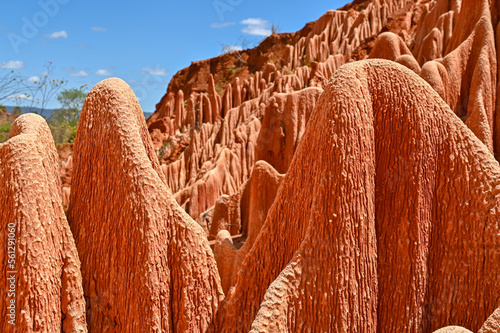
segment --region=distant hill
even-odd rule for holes
[[[35,108],[25,107],[21,107],[21,112],[22,114],[27,113],[36,113],[41,115],[48,119],[56,109],[44,109],[41,113],[42,109],[41,108],[33,107]],[[12,113],[15,106],[5,106],[7,110],[8,113]],[[144,112],[144,115],[147,120],[153,113],[149,112]]]
[[[54,110],[57,110],[55,109],[46,109],[41,112],[43,110],[40,108],[34,107],[32,108],[24,106],[20,106],[22,115],[23,114],[26,113],[36,113],[42,115],[46,118],[49,118]],[[12,113],[15,106],[5,106],[7,110],[8,113]]]

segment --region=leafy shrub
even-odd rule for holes
[[[0,124],[0,133],[9,133],[11,129],[12,125],[11,123],[2,123],[4,124]]]

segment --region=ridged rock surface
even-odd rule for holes
[[[471,331],[459,326],[448,326],[435,331],[433,332],[435,333],[472,333]]]
[[[14,213],[35,223],[18,237],[29,239],[40,232],[38,225],[59,230],[53,246],[26,248],[26,274],[47,274],[51,277],[21,281],[20,288],[41,296],[46,292],[57,301],[28,304],[20,317],[42,330],[58,331],[56,322],[73,330],[86,330],[80,292],[74,307],[64,305],[65,292],[78,293],[78,263],[60,206],[66,208],[80,254],[89,331],[311,332],[499,332],[500,278],[499,206],[500,170],[497,161],[500,144],[500,0],[357,0],[337,10],[331,10],[296,33],[272,34],[256,47],[193,63],[173,77],[154,114],[146,122],[130,88],[116,78],[99,83],[90,94],[83,110],[73,156],[60,148],[61,183],[45,128],[29,154],[21,153],[20,133],[0,148],[0,162],[15,161],[19,164],[0,164],[2,182],[50,189],[37,191],[35,201],[28,187],[0,187],[1,215],[9,222]],[[32,162],[48,147],[41,164],[55,174],[44,183],[37,180],[44,171]],[[60,269],[71,267],[73,285],[65,289]],[[54,271],[34,270],[39,261],[54,264]],[[54,219],[34,214],[34,208],[53,213]],[[42,251],[34,265],[28,251]],[[22,117],[18,125],[30,131]],[[33,171],[28,178],[17,171]],[[8,146],[11,158],[2,158]]]
[[[256,144],[256,156],[257,160],[263,160],[269,163],[280,173],[285,173],[288,169],[296,149],[305,130],[308,121],[316,105],[316,101],[322,92],[322,89],[316,88],[308,88],[299,91],[287,94],[286,93],[276,94],[271,97],[266,107],[261,129]]]
[[[399,332],[411,331],[430,332],[449,325],[458,325],[476,331],[500,303],[500,275],[498,271],[500,219],[500,167],[484,144],[457,118],[434,90],[414,73],[399,65],[381,59],[350,64],[337,71],[318,104],[262,229],[240,270],[234,291],[229,297],[227,307],[221,313],[221,331],[293,332],[302,330],[348,332]]]
[[[268,95],[264,94],[261,98],[255,99],[242,103],[239,107],[230,109],[223,119],[219,118],[214,124],[204,123],[198,131],[191,129],[189,145],[174,162],[161,165],[167,179],[167,183],[177,201],[193,218],[197,218],[210,207],[214,205],[217,199],[223,194],[232,194],[238,191],[239,187],[247,180],[255,161],[255,146],[260,128],[263,111]]]
[[[57,152],[48,126],[43,118],[34,114],[25,114],[16,119],[12,127],[8,141],[0,145],[0,264],[2,273],[0,283],[0,295],[2,302],[0,309],[0,332],[87,332],[85,317],[85,302],[83,294],[79,259],[74,240],[64,213],[59,189],[60,181]],[[14,313],[13,318],[7,315]],[[16,307],[11,311],[10,307]]]
[[[280,172],[285,172],[295,149],[287,148],[285,161],[275,163],[274,151],[268,149],[268,145],[277,150],[283,142],[298,141],[294,134],[276,128],[274,134],[268,132],[270,121],[264,116],[274,103],[270,101],[291,98],[279,95],[296,94],[314,87],[322,89],[336,70],[346,62],[370,58],[384,58],[400,63],[422,76],[439,94],[476,135],[496,154],[500,143],[500,119],[496,110],[500,107],[497,64],[500,56],[498,49],[499,13],[498,0],[418,0],[358,0],[337,10],[329,10],[317,20],[307,23],[304,28],[294,33],[272,34],[255,48],[223,54],[215,58],[194,62],[174,75],[164,96],[147,122],[155,150],[167,178],[167,183],[175,198],[191,217],[202,224],[219,197],[236,193],[248,178],[255,162],[260,159],[268,161]],[[63,202],[66,208],[70,189],[64,185]],[[285,105],[285,114],[289,112],[294,106]],[[69,169],[71,163],[63,162],[63,168]],[[71,175],[71,170],[66,170],[65,175]]]
[[[440,95],[457,115],[462,119],[478,138],[482,140],[492,152],[500,145],[500,133],[495,133],[495,128],[499,121],[495,112],[497,59],[497,53],[495,49],[495,30],[491,18],[490,5],[487,0],[470,1],[436,0],[426,5],[420,19],[415,36],[416,41],[413,53],[422,67],[419,73]],[[382,58],[399,62],[418,73],[417,62],[408,59],[404,60],[399,57],[403,54],[411,55],[403,40],[398,36],[389,32],[380,34],[370,54],[370,58]]]
[[[215,317],[222,294],[215,261],[204,232],[175,202],[166,185],[166,180],[155,155],[142,111],[130,87],[118,79],[107,79],[96,85],[87,96],[81,115],[74,147],[72,186],[68,216],[82,263],[83,287],[87,302],[87,314],[90,331],[135,332],[161,331],[166,332],[207,332]]]
[[[217,238],[214,248],[215,259],[216,259],[223,289],[227,296],[230,288],[235,284],[237,273],[246,255],[252,247],[267,216],[268,211],[275,199],[277,191],[284,175],[278,173],[272,166],[263,161],[258,161],[253,168],[252,173],[249,179],[242,187],[239,192],[233,195],[229,198],[230,204],[222,206],[228,210],[232,211],[219,214],[219,207],[216,203],[214,217],[212,222],[211,235],[216,234]],[[245,240],[241,248],[236,248],[233,244],[232,237],[233,233],[228,232],[233,230],[235,226]]]
[[[402,39],[397,35],[391,32],[384,32],[378,36],[375,44],[368,58],[380,58],[395,61],[400,57],[404,55],[410,55],[412,54]]]
[[[178,72],[173,78],[155,113],[148,120],[148,127],[168,181],[168,185],[177,201],[193,218],[202,223],[207,210],[211,209],[221,195],[231,195],[237,192],[248,178],[255,162],[259,159],[265,159],[280,172],[286,172],[307,120],[321,89],[332,75],[367,38],[374,38],[397,12],[409,5],[412,1],[376,0],[357,10],[349,8],[329,11],[316,21],[309,23],[297,33],[272,35],[254,49],[225,54],[213,59],[195,62],[189,67]],[[267,109],[281,119],[264,118]],[[277,103],[279,110],[273,112]]]
[[[496,333],[500,332],[500,307],[499,307],[491,314],[482,326],[478,333]]]

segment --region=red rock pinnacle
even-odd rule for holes
[[[126,332],[174,331],[183,332],[206,332],[213,322],[222,294],[215,262],[202,228],[181,209],[170,194],[154,151],[142,111],[130,87],[121,80],[115,78],[102,81],[94,87],[87,97],[81,115],[74,150],[74,167],[69,211],[68,215],[82,262],[83,287],[87,299],[89,330],[97,332],[109,331]]]

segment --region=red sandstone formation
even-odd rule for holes
[[[194,218],[200,220],[200,214],[213,205],[220,195],[236,193],[247,178],[254,162],[261,158],[268,160],[261,152],[268,148],[254,142],[245,141],[242,149],[239,142],[230,141],[219,142],[226,115],[246,102],[251,102],[254,116],[251,135],[264,136],[257,128],[264,120],[256,108],[269,108],[268,98],[277,93],[289,94],[310,86],[323,87],[338,67],[346,61],[362,58],[374,46],[370,56],[388,58],[406,66],[426,79],[474,132],[493,151],[499,136],[495,128],[500,126],[495,114],[495,80],[496,64],[494,44],[494,27],[498,27],[497,1],[467,1],[442,0],[412,1],[377,0],[373,1],[357,1],[338,10],[330,10],[318,20],[309,23],[297,33],[272,35],[261,43],[257,48],[225,54],[215,58],[194,63],[174,76],[165,95],[154,114],[148,121],[150,134],[164,170],[173,177],[168,183],[180,205]],[[237,132],[245,132],[246,139],[249,129],[240,127]],[[252,161],[247,156],[257,156]]]
[[[368,58],[379,58],[386,59],[394,61],[403,55],[410,55],[412,54],[402,39],[397,35],[391,32],[384,32],[378,36],[375,44]]]
[[[217,120],[214,124],[208,123],[202,123],[199,131],[190,130],[191,140],[187,149],[183,151],[175,161],[163,164],[163,169],[168,179],[169,188],[175,193],[175,197],[179,203],[193,218],[197,218],[208,208],[214,205],[218,197],[224,194],[233,194],[247,180],[259,149],[265,151],[272,142],[278,145],[276,149],[288,149],[273,157],[280,165],[285,163],[284,171],[290,161],[310,114],[321,91],[320,89],[312,88],[293,94],[289,97],[276,95],[273,99],[268,101],[273,86],[261,92],[261,97],[244,102],[235,108],[229,109],[222,119],[217,112]],[[266,127],[264,131],[260,132],[261,123],[265,109],[277,103],[282,105],[274,113],[281,113],[281,126],[285,126],[290,134],[285,143],[280,144],[281,139],[275,136],[271,127]],[[262,153],[262,157],[272,163],[272,158],[265,158],[266,153]],[[227,96],[225,109],[229,107]],[[200,107],[210,107],[204,103]],[[259,139],[261,148],[257,148]],[[265,126],[272,126],[269,122]],[[203,99],[208,102],[207,98]]]
[[[191,141],[188,147],[175,162],[162,166],[168,180],[168,184],[179,204],[194,218],[201,219],[200,215],[213,205],[222,194],[234,194],[248,178],[256,159],[262,159],[267,161],[280,172],[286,171],[317,99],[321,92],[319,88],[309,88],[290,94],[275,94],[270,100],[265,92],[260,98],[242,103],[239,107],[230,109],[225,117],[214,124],[203,124],[200,131],[191,131]],[[265,128],[261,129],[261,119]],[[263,117],[264,113],[269,115]]]
[[[500,308],[497,308],[488,318],[483,324],[477,333],[496,333],[500,332]],[[450,326],[443,328],[436,331],[433,333],[470,333],[471,331],[459,326]]]
[[[177,201],[193,218],[197,218],[210,207],[214,205],[218,197],[222,195],[235,193],[248,177],[255,162],[255,146],[260,128],[264,105],[260,106],[267,98],[266,94],[260,99],[256,99],[245,102],[236,108],[230,109],[224,119],[220,119],[214,124],[206,123],[201,125],[200,131],[191,130],[191,139],[188,147],[179,155],[178,159],[171,163],[161,165],[166,176],[168,185]]]
[[[462,327],[456,326],[448,326],[435,331],[433,332],[436,333],[472,333],[471,331],[466,329]]]
[[[215,205],[213,220],[210,231],[210,235],[217,235],[217,241],[214,248],[214,252],[221,280],[222,288],[227,296],[230,287],[235,284],[237,273],[246,255],[252,247],[266,218],[268,211],[275,199],[277,190],[283,178],[272,166],[263,161],[258,161],[254,167],[250,178],[242,187],[239,192],[228,198],[229,203]],[[233,245],[232,236],[240,232],[245,240],[241,248],[237,248]]]
[[[412,53],[423,67],[420,71],[415,61],[398,59],[402,54],[411,55],[401,38],[392,33],[384,33],[378,36],[377,40],[370,54],[370,58],[382,58],[399,62],[418,73],[434,88],[453,110],[467,125],[489,148],[493,152],[495,146],[500,145],[500,133],[495,134],[495,126],[498,122],[495,113],[495,92],[497,64],[495,45],[495,36],[488,0],[457,2],[453,0],[436,0],[426,5],[420,19],[420,24],[416,26],[415,45]],[[454,17],[457,24],[451,24]]]
[[[316,101],[322,92],[320,88],[308,88],[300,91],[287,94],[276,94],[270,99],[265,111],[261,129],[257,140],[256,159],[266,161],[274,167],[278,172],[283,173],[287,171],[299,142],[305,130],[308,121],[316,105]]]
[[[412,1],[378,0],[367,4],[359,10],[345,10],[329,11],[317,21],[309,23],[299,32],[292,34],[277,34],[269,37],[254,49],[229,53],[210,60],[195,62],[188,68],[180,71],[173,78],[164,97],[157,106],[157,110],[148,121],[149,129],[172,191],[180,205],[193,217],[201,221],[200,215],[213,205],[220,196],[234,194],[248,178],[256,156],[271,161],[264,152],[261,156],[255,149],[267,150],[265,146],[259,148],[255,141],[250,141],[251,137],[261,136],[260,142],[266,143],[264,133],[259,134],[259,129],[263,120],[261,108],[269,108],[268,96],[277,93],[292,93],[307,87],[321,88],[357,47],[367,38],[374,38],[391,19],[391,15],[406,7]],[[279,162],[278,171],[285,172],[299,139],[296,135],[302,132],[304,124],[299,116],[296,124],[289,124],[292,128],[298,126],[298,133],[291,132],[293,137],[287,138],[286,161]],[[226,121],[227,117],[241,112],[242,105],[245,110],[251,107],[252,125],[244,124],[246,116],[233,128],[234,121]],[[182,114],[184,98],[189,109],[198,100],[196,116],[187,117]],[[188,146],[179,147],[176,143],[184,141],[177,139],[186,135],[192,136]],[[242,143],[238,137],[224,133],[229,124],[229,130],[241,133]],[[308,110],[312,110],[314,104],[308,104]],[[293,111],[289,116],[296,118]],[[288,145],[292,140],[294,147]],[[165,149],[165,145],[174,147]],[[168,125],[173,121],[175,126]]]
[[[177,205],[166,185],[166,180],[154,152],[142,111],[131,89],[120,79],[107,79],[94,87],[86,99],[81,115],[74,147],[72,186],[68,216],[82,263],[83,288],[87,301],[87,311],[89,330],[97,332],[111,331],[124,332],[176,331],[181,332],[206,332],[212,324],[222,297],[222,292],[214,258],[202,229]]]
[[[61,195],[63,207],[66,212],[69,205],[69,199],[71,184],[71,175],[73,167],[72,159],[73,147],[73,143],[65,144],[56,147],[59,157],[60,174],[61,182]]]
[[[193,218],[200,219],[199,215],[214,204],[218,197],[223,194],[232,195],[247,180],[256,157],[272,160],[255,150],[258,144],[249,140],[253,137],[260,136],[260,151],[266,150],[265,139],[268,129],[266,124],[263,133],[259,133],[263,113],[261,108],[269,108],[268,97],[276,93],[292,93],[308,86],[322,87],[335,71],[356,48],[360,47],[365,39],[374,37],[401,11],[410,5],[412,1],[376,0],[354,9],[346,6],[343,10],[329,11],[317,21],[309,23],[299,32],[292,34],[280,34],[271,36],[254,49],[223,55],[209,61],[195,62],[188,68],[175,75],[170,84],[166,95],[158,105],[157,111],[148,121],[150,134],[164,170],[169,176],[169,185],[179,203]],[[243,106],[245,102],[250,102],[243,109],[251,108],[252,119],[250,128],[241,119],[233,130],[234,121],[225,121],[226,116],[235,113],[230,110]],[[299,138],[287,138],[286,142],[294,141],[294,148],[288,148],[285,164],[289,164]],[[239,136],[228,136],[223,133],[228,124],[230,132],[236,130],[241,133],[243,142],[233,140]],[[287,166],[275,166],[281,171],[285,171]],[[403,64],[409,59],[400,59]],[[218,141],[225,136],[224,142]]]
[[[478,333],[498,333],[500,330],[500,308],[497,308],[488,318],[484,323]]]
[[[395,61],[408,68],[415,72],[416,74],[420,74],[421,70],[421,68],[419,64],[413,56],[414,55],[409,54],[405,54],[398,57],[397,57]]]
[[[59,211],[70,202],[69,216],[80,254],[89,328],[94,331],[337,332],[499,332],[499,196],[500,168],[492,155],[500,144],[500,71],[500,27],[499,0],[358,0],[338,10],[331,10],[296,33],[274,34],[252,49],[234,52],[192,64],[175,75],[147,126],[132,91],[118,79],[107,80],[96,86],[85,103],[73,156],[61,153],[62,197],[53,190],[49,196],[61,225],[65,223]],[[84,330],[81,296],[76,298],[76,317],[64,316],[42,306],[40,312],[54,315],[53,322]],[[32,278],[22,288],[39,292]],[[55,274],[50,286],[59,285],[65,278]],[[374,60],[342,65],[367,58],[385,58],[393,62]],[[214,244],[214,254],[209,250],[207,236]],[[47,182],[59,184],[58,175]],[[51,208],[37,200],[37,207]],[[203,225],[204,232],[188,215]],[[79,279],[76,267],[71,276]],[[71,195],[68,187],[73,172]]]
[[[494,136],[495,113],[495,86],[497,65],[495,54],[495,41],[494,32],[491,21],[488,0],[482,1],[463,1],[456,19],[457,23],[448,44],[445,57],[441,60],[432,61],[423,65],[421,74],[450,106],[457,116],[461,117],[478,138],[482,140],[493,153],[493,146],[500,144],[499,135]]]
[[[497,101],[496,110],[496,115],[497,115],[495,124],[497,132],[495,139],[496,144],[495,148],[497,152],[500,150],[499,144],[500,142],[498,130],[500,129],[500,118],[498,113],[500,112],[500,71],[498,68],[500,65],[500,20],[497,25],[496,34],[496,45],[497,63],[497,82],[496,103]],[[500,1],[496,7],[497,13],[500,9]],[[498,159],[498,152],[496,156]],[[494,13],[493,9],[491,12]],[[495,7],[492,8],[495,9]],[[493,1],[492,4],[493,6]]]
[[[500,275],[496,268],[500,244],[497,239],[500,201],[496,188],[500,183],[500,167],[488,150],[457,117],[430,86],[404,67],[385,61],[356,62],[336,72],[329,86],[318,102],[297,152],[259,235],[241,267],[234,290],[221,317],[221,331],[284,332],[307,331],[368,332],[432,331],[448,325],[459,325],[477,331],[500,302]]]
[[[58,158],[50,130],[42,117],[32,114],[21,115],[14,123],[8,141],[0,146],[0,243],[0,263],[3,274],[0,283],[0,297],[2,301],[0,327],[1,332],[87,332],[85,317],[85,301],[83,295],[80,263],[74,240],[64,213],[61,200]]]
[[[395,1],[358,1],[337,11],[331,11],[296,34],[287,34],[271,37],[256,49],[237,53],[246,61],[236,75],[228,75],[220,64],[234,64],[231,54],[207,61],[194,63],[191,68],[179,72],[173,79],[166,96],[181,88],[191,94],[204,94],[204,85],[207,81],[210,105],[222,119],[198,133],[191,132],[195,137],[176,161],[165,163],[163,167],[176,198],[193,217],[206,217],[208,208],[216,202],[209,233],[212,238],[222,227],[228,230],[219,232],[216,249],[223,287],[226,293],[233,284],[235,271],[239,264],[231,270],[236,251],[230,241],[239,230],[238,204],[241,199],[241,186],[246,180],[255,161],[263,158],[281,172],[287,171],[300,140],[300,130],[294,130],[305,124],[312,108],[308,110],[304,121],[298,115],[314,103],[313,98],[300,106],[296,103],[286,101],[305,93],[302,89],[308,86],[323,87],[338,67],[353,56],[368,55],[372,58],[386,58],[402,64],[424,78],[475,134],[492,152],[497,144],[495,105],[498,53],[495,49],[495,27],[499,31],[497,2],[493,1],[467,1],[436,0],[427,2]],[[481,315],[465,318],[465,314],[449,313],[435,319],[424,318],[422,313],[441,312],[426,302],[437,295],[413,295],[393,304],[411,304],[409,313],[390,319],[390,310],[377,312],[378,319],[388,331],[404,330],[405,324],[410,322],[427,333],[442,326],[459,324],[478,329],[497,299],[473,310]],[[237,314],[234,319],[243,331],[249,330],[260,306],[267,304],[260,312],[254,328],[273,331],[262,323],[272,323],[274,330],[300,326],[289,326],[272,316],[278,311],[261,299],[249,305],[248,298],[261,297],[273,280],[269,280],[262,285],[256,284],[261,292],[235,290],[229,293],[228,313]],[[238,129],[225,131],[227,110],[261,98],[250,108],[266,110],[253,113],[258,139],[255,143],[243,136],[244,150],[240,149],[238,136],[231,137],[228,132],[248,133],[246,124]],[[168,113],[169,106],[162,99],[155,114],[149,121],[150,126]],[[401,284],[382,278],[377,288],[385,288],[397,294]],[[268,250],[263,256],[269,256],[269,245],[277,242],[258,236],[257,244]],[[287,250],[289,261],[302,241],[300,235]],[[274,61],[269,58],[267,51],[277,52],[280,47],[284,61]],[[419,286],[423,278],[416,273],[414,280],[404,280],[410,285]],[[390,303],[386,299],[391,292],[384,291],[377,294],[383,304]],[[245,276],[244,281],[251,280],[245,264],[239,274]],[[399,182],[400,175],[385,181],[393,187]],[[262,55],[258,66],[252,54],[256,50]],[[274,280],[287,263],[285,259],[280,269],[275,268]],[[241,163],[242,153],[255,157]],[[233,331],[232,325],[226,326],[224,317],[222,330]],[[216,72],[209,73],[207,65],[215,65]],[[378,250],[380,255],[390,256],[385,248]],[[222,81],[228,82],[225,91],[220,90]],[[278,255],[282,246],[289,243],[279,240]],[[407,269],[399,267],[395,270],[404,273]],[[300,315],[287,313],[297,320]],[[427,285],[437,285],[431,278]],[[248,258],[256,253],[255,245]],[[414,264],[420,269],[422,264],[418,261]],[[378,34],[383,29],[388,29],[386,33]],[[285,270],[282,274],[295,274]],[[273,234],[271,239],[282,237]],[[403,163],[404,170],[410,167]],[[425,224],[434,226],[437,222]]]

